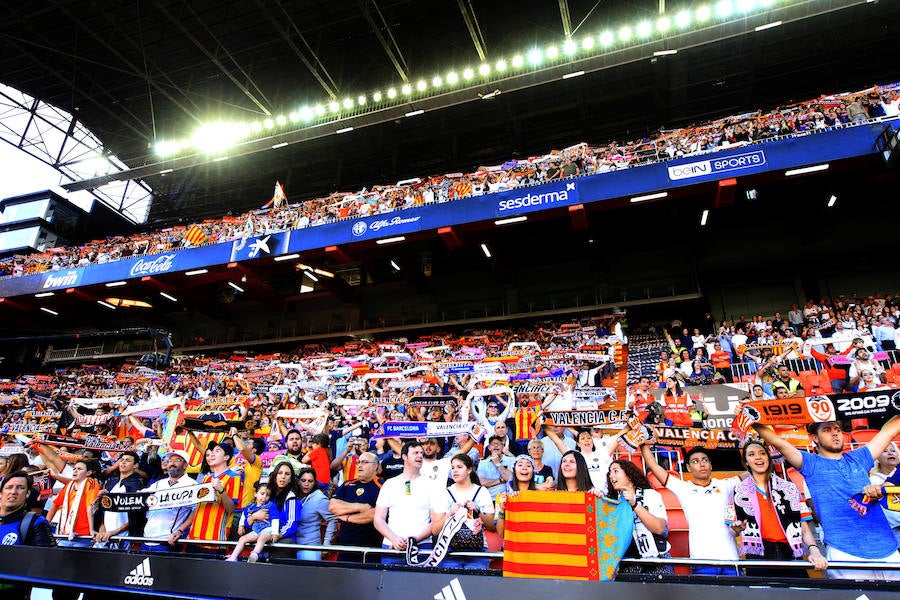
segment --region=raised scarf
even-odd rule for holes
[[[796,558],[803,557],[803,549],[801,523],[801,495],[799,489],[791,482],[776,476],[772,475],[769,482],[768,499],[772,504],[779,519],[779,524]],[[764,556],[764,549],[761,528],[759,521],[760,509],[756,483],[752,477],[747,477],[735,487],[733,501],[737,521],[747,521],[747,526],[743,532],[739,552],[747,555]]]

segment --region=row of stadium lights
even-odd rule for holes
[[[695,24],[703,26],[714,17],[723,20],[770,8],[777,0],[720,0],[713,5],[704,5],[692,10],[683,10],[671,17],[663,15],[655,22],[643,21],[633,27],[628,26],[575,40],[567,39],[560,45],[553,45],[543,49],[535,48],[524,54],[517,54],[510,59],[502,58],[491,64],[487,63],[435,76],[429,81],[424,79],[379,91],[312,106],[304,106],[291,113],[248,123],[213,123],[200,127],[190,139],[178,141],[160,141],[155,144],[155,152],[161,157],[166,158],[191,150],[213,153],[223,151],[244,139],[291,126],[354,116],[367,110],[432,95],[461,84],[465,86],[494,78],[506,76],[510,71],[541,67],[545,62],[562,62],[570,60],[580,52],[584,55],[603,52],[617,45],[624,47],[631,43],[643,43],[656,34],[664,36],[673,29],[684,30]],[[405,115],[409,117],[423,114],[423,110],[415,110]],[[335,131],[341,133],[352,131],[352,126]],[[666,50],[657,54],[675,54],[677,50]],[[568,74],[564,78],[582,75],[581,71]],[[761,30],[781,23],[776,22],[756,29]],[[276,148],[288,145],[283,142],[272,146]]]

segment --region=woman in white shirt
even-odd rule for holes
[[[470,456],[460,453],[451,458],[450,475],[454,483],[440,492],[433,494],[431,505],[432,534],[438,535],[448,518],[460,510],[466,510],[468,514],[461,531],[451,539],[450,552],[457,550],[471,552],[476,549],[454,547],[454,543],[462,537],[471,540],[481,536],[481,548],[486,551],[483,530],[495,531],[494,516],[494,504],[489,491],[481,485],[478,476],[474,470],[474,462]],[[440,567],[470,568],[485,569],[489,568],[489,558],[458,558],[450,554],[441,561]]]
[[[625,554],[625,558],[670,558],[670,546],[667,541],[667,514],[663,500],[660,494],[652,488],[646,477],[635,464],[625,460],[616,460],[611,463],[607,476],[609,489],[608,496],[629,502],[634,510],[634,521],[633,540]],[[646,564],[648,565],[621,565],[619,573],[646,573],[674,574],[671,565]]]

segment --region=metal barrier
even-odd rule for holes
[[[745,567],[756,568],[762,567],[810,570],[812,566],[804,560],[787,561],[767,560],[734,560],[683,558],[652,558],[630,559],[622,559],[621,564],[640,565],[704,566],[734,568],[738,570]],[[269,544],[266,548],[291,551],[302,550],[362,554],[364,562],[370,555],[388,555],[405,556],[405,552],[391,549],[336,545],[314,545],[281,543]],[[874,561],[835,561],[829,563],[829,568],[856,570],[900,570],[900,563],[890,563]],[[179,540],[176,545],[207,547],[213,546],[227,548],[235,546],[237,541]],[[448,554],[457,557],[474,558],[503,559],[503,552],[462,552],[452,551]],[[111,541],[160,543],[161,539],[130,536],[112,536]],[[56,534],[56,539],[71,539],[67,536]],[[90,536],[77,536],[73,539],[91,539]],[[496,573],[496,570],[488,569],[484,573]],[[134,549],[129,552],[141,553]],[[167,554],[177,556],[177,552]],[[105,551],[122,551],[109,549]]]

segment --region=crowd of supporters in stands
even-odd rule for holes
[[[303,560],[322,560],[319,549],[285,550],[268,542],[405,549],[414,542],[421,551],[462,510],[466,534],[451,544],[446,566],[485,568],[486,559],[454,559],[452,550],[486,549],[495,532],[503,538],[507,500],[526,489],[583,491],[625,499],[634,507],[634,539],[627,558],[667,558],[678,531],[668,518],[683,514],[692,559],[807,559],[815,569],[825,569],[829,560],[900,560],[896,552],[900,520],[886,510],[855,526],[846,513],[847,497],[863,492],[876,499],[899,461],[893,439],[900,431],[896,417],[855,448],[846,447],[840,424],[816,423],[808,432],[820,453],[799,452],[770,429],[758,428],[766,443],[748,442],[740,451],[747,473],[726,479],[713,477],[714,452],[705,447],[661,448],[631,435],[642,431],[634,422],[563,428],[543,421],[549,411],[600,410],[623,407],[610,383],[627,342],[619,316],[533,324],[529,327],[424,336],[417,340],[352,341],[338,347],[309,346],[291,355],[179,356],[161,372],[127,363],[118,367],[86,365],[0,382],[0,417],[6,442],[0,450],[0,489],[33,484],[20,508],[48,514],[62,545],[104,548],[129,548],[115,537],[128,534],[150,538],[141,551],[181,552],[185,541],[241,540],[228,559],[237,560],[245,546],[251,562],[287,554]],[[810,394],[787,365],[817,357],[823,373],[847,369],[843,391],[890,385],[900,304],[890,296],[842,297],[732,324],[707,319],[693,330],[676,321],[664,331],[672,356],[628,391],[626,402],[647,424],[703,428],[703,406],[689,405],[692,381],[685,360],[720,373],[720,380],[741,381],[754,399]],[[114,512],[103,501],[104,496],[191,486],[206,483],[214,501],[140,512]],[[775,473],[772,445],[808,479],[808,492]],[[625,567],[631,573],[670,573],[671,566],[648,563]],[[823,457],[848,465],[838,482],[818,460]],[[425,424],[419,438],[389,435],[414,422]],[[229,549],[191,545],[187,551],[224,556]],[[738,574],[733,568],[695,567],[695,574]],[[667,385],[659,400],[651,394],[650,376]],[[875,542],[860,547],[853,529],[866,532]],[[342,551],[339,560],[360,561],[363,555]],[[51,545],[41,519],[37,539]],[[650,419],[652,403],[661,403],[659,420]],[[729,368],[740,363],[756,366],[751,373]],[[7,522],[5,500],[0,502],[0,524]],[[866,573],[866,577],[894,577],[891,571]],[[886,378],[873,384],[867,368]],[[664,467],[677,467],[686,471],[684,479]],[[856,577],[854,573],[834,571],[831,576]]]
[[[204,244],[221,242],[286,230],[307,228],[344,219],[359,218],[557,180],[614,171],[662,160],[667,160],[794,135],[803,135],[897,115],[900,102],[900,84],[890,84],[852,93],[834,94],[770,110],[730,116],[680,129],[664,130],[626,143],[612,142],[597,146],[582,143],[538,157],[509,161],[500,165],[480,167],[471,173],[456,173],[420,178],[394,185],[378,185],[356,192],[342,192],[293,204],[275,203],[270,207],[236,216],[226,216],[193,224],[200,228],[194,240]],[[31,255],[10,257],[0,261],[0,275],[22,275],[103,263],[133,256],[158,253],[192,246],[184,237],[190,228],[179,225],[130,236],[113,236],[78,247],[52,247]]]

